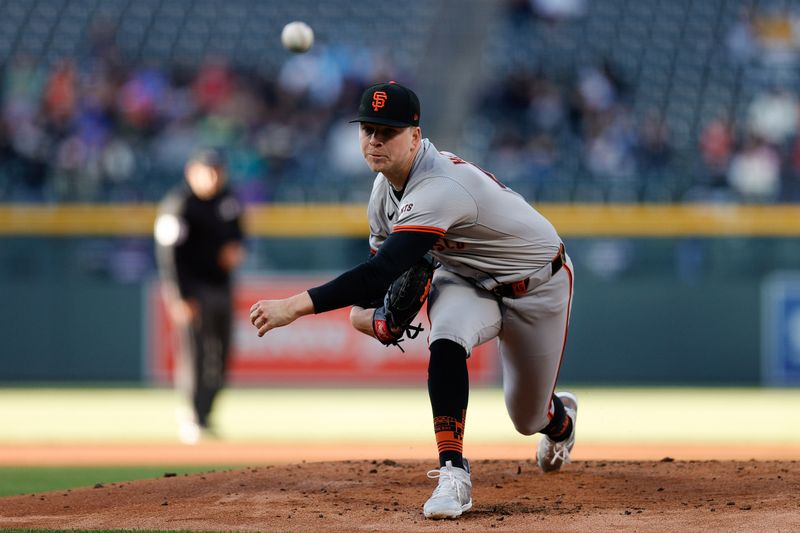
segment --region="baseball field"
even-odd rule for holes
[[[571,465],[555,475],[543,475],[533,463],[535,438],[517,435],[506,416],[500,389],[491,388],[472,390],[464,451],[473,463],[474,509],[458,520],[444,523],[424,520],[420,508],[434,486],[425,473],[436,466],[427,395],[421,388],[365,389],[236,388],[223,392],[216,415],[217,437],[193,446],[180,445],[176,437],[177,396],[171,390],[146,388],[28,388],[0,389],[0,528],[106,530],[119,529],[232,531],[604,531],[621,528],[639,531],[689,530],[796,531],[800,528],[800,426],[797,422],[800,389],[693,388],[575,388],[580,400],[578,438]]]

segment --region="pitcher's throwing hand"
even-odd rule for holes
[[[261,337],[267,332],[272,329],[290,324],[301,316],[313,313],[314,309],[313,304],[307,292],[304,292],[288,298],[279,300],[261,300],[257,302],[251,307],[250,314],[250,320],[252,325],[257,328],[259,337]]]

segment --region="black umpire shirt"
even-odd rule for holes
[[[240,242],[244,239],[241,224],[242,207],[240,203],[226,186],[213,197],[203,201],[185,184],[169,194],[161,204],[156,225],[156,237],[159,266],[164,276],[176,283],[183,299],[194,295],[198,286],[227,287],[231,282],[231,274],[219,265],[219,252],[224,245],[232,241]]]

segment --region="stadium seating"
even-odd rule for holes
[[[369,0],[296,0],[292,2],[237,0],[0,0],[0,63],[4,68],[3,108],[7,151],[0,152],[0,201],[153,201],[179,179],[178,149],[190,140],[225,144],[236,157],[233,180],[249,201],[338,201],[362,199],[368,172],[354,177],[350,169],[330,167],[331,133],[352,110],[355,94],[375,77],[400,75],[411,80],[422,72],[437,72],[445,84],[449,67],[425,48],[432,36],[457,23],[458,14],[443,8],[446,2],[373,2]],[[708,123],[721,117],[730,118],[738,140],[744,134],[748,109],[757,95],[776,83],[797,91],[800,69],[734,57],[727,43],[745,8],[770,12],[794,8],[789,0],[585,0],[583,11],[561,21],[542,17],[527,0],[507,0],[486,19],[487,36],[480,41],[482,71],[472,80],[482,98],[458,108],[471,110],[465,117],[450,117],[448,126],[464,132],[460,141],[447,148],[484,163],[525,195],[542,201],[683,201],[719,197],[708,190],[711,180],[702,160],[698,141]],[[561,122],[544,129],[521,108],[510,111],[501,96],[544,81],[560,90]],[[225,58],[228,80],[236,86],[221,117],[198,101],[192,85],[209,65],[209,58]],[[47,93],[57,69],[78,91],[69,124],[50,116],[43,132],[31,113],[31,99],[40,99],[50,115],[59,92]],[[286,21],[304,19],[316,30],[315,65],[298,59],[281,48],[278,36]],[[574,98],[580,83],[597,84],[597,74],[611,76],[616,92],[612,106],[599,116],[578,107]],[[130,128],[126,121],[142,95],[151,99],[156,117]],[[85,157],[75,173],[87,181],[77,188],[64,157]],[[229,109],[252,96],[267,102],[243,112]],[[340,92],[347,105],[314,92],[330,80],[332,94]],[[305,83],[302,95],[283,95],[285,83]],[[92,98],[106,99],[98,116],[86,111]],[[128,174],[118,170],[129,154],[133,161]],[[655,144],[647,147],[644,129],[649,127]],[[109,177],[104,157],[117,164]],[[112,141],[118,141],[115,152],[103,155]],[[303,151],[302,159],[281,143]],[[102,96],[103,86],[119,93]],[[452,54],[465,48],[454,41]],[[294,74],[282,72],[293,61]],[[65,142],[77,135],[78,146]],[[792,159],[783,145],[783,160]],[[309,76],[319,87],[309,89]]]
[[[434,3],[420,2],[410,17],[404,3],[375,3],[368,0],[297,0],[290,2],[237,0],[0,0],[0,57],[7,89],[4,95],[6,151],[0,154],[0,201],[154,201],[181,178],[175,150],[188,151],[188,136],[196,143],[224,144],[235,158],[232,172],[235,185],[252,201],[334,201],[360,197],[343,184],[345,177],[326,167],[326,132],[358,103],[352,96],[379,71],[382,76],[417,72],[437,9]],[[279,36],[284,23],[303,19],[315,29],[317,64],[297,62],[295,72],[315,68],[333,77],[330,93],[355,85],[347,94],[353,105],[343,110],[335,101],[309,102],[309,95],[276,96],[276,85],[292,55],[281,47]],[[224,58],[226,75],[235,86],[229,104],[251,94],[266,101],[266,112],[250,102],[248,111],[195,109],[200,103],[193,86],[211,58]],[[107,146],[115,140],[122,161],[130,155],[135,160],[127,175],[108,176],[103,163]],[[48,97],[58,68],[66,78],[54,93],[67,99],[59,102],[69,108],[67,123],[56,123]],[[307,140],[302,159],[295,154],[263,155],[277,150],[263,143],[292,144],[312,132],[319,138]],[[94,86],[115,91],[95,115],[86,111]],[[144,97],[156,116],[133,125],[126,123]],[[74,169],[65,170],[60,159],[69,154],[82,159]],[[20,150],[26,130],[31,130],[36,146]],[[254,125],[246,118],[266,115],[273,120]],[[45,122],[36,117],[39,103],[45,107]],[[98,134],[104,139],[99,147],[90,146]],[[73,103],[65,87],[77,90]],[[350,187],[364,187],[363,179]],[[190,120],[188,133],[182,120]],[[308,129],[310,119],[319,123]]]
[[[581,68],[608,62],[627,86],[628,91],[622,103],[636,123],[653,110],[659,110],[667,122],[671,148],[675,151],[666,167],[659,171],[660,186],[652,187],[638,183],[638,193],[631,195],[631,182],[619,187],[591,175],[582,164],[561,160],[557,164],[557,172],[563,176],[563,186],[572,188],[572,198],[581,200],[594,198],[612,201],[673,201],[688,198],[703,180],[697,141],[709,120],[722,116],[734,118],[741,129],[749,105],[755,96],[777,80],[797,90],[797,68],[785,68],[778,72],[767,72],[757,61],[737,62],[726,47],[728,35],[738,21],[743,8],[774,10],[792,7],[790,2],[776,2],[705,0],[594,0],[585,2],[585,11],[575,17],[559,21],[543,20],[532,9],[529,17],[520,17],[518,10],[494,23],[484,60],[494,73],[489,79],[502,79],[513,73],[535,72],[557,82],[566,92]],[[577,136],[559,135],[560,152],[572,158],[585,152],[585,140]],[[489,142],[471,147],[481,158],[491,158],[494,146]],[[638,167],[636,179],[648,181],[647,171]],[[549,199],[553,191],[541,190],[539,195]],[[489,116],[492,111],[478,108],[478,115]],[[490,85],[484,92],[497,91],[497,85]]]

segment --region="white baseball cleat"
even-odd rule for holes
[[[540,468],[545,472],[550,472],[559,470],[563,464],[570,462],[570,454],[575,443],[576,427],[578,403],[577,398],[574,394],[567,392],[561,392],[556,394],[561,400],[565,408],[567,415],[572,419],[572,431],[570,436],[566,440],[559,442],[552,441],[548,436],[544,435],[539,442],[537,452],[537,462]]]
[[[201,430],[199,425],[192,421],[187,420],[179,422],[178,435],[180,442],[187,445],[193,445],[198,443],[201,439]]]
[[[446,461],[445,465],[439,469],[428,471],[427,476],[432,479],[438,478],[438,484],[432,495],[424,505],[423,511],[425,517],[433,519],[456,518],[472,507],[471,488],[472,488],[468,461],[464,458],[464,468],[454,467],[451,461]]]
[[[196,445],[201,439],[201,428],[191,410],[184,407],[180,407],[176,409],[176,416],[178,427],[178,437],[181,443],[188,445]]]

